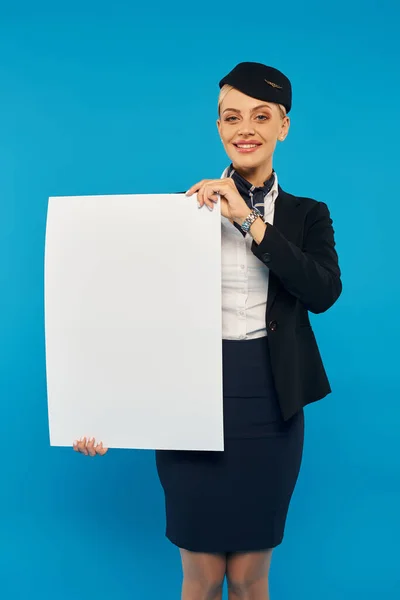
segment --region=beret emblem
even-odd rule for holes
[[[272,87],[278,89],[282,89],[282,86],[280,86],[277,84],[272,82],[265,79],[264,80],[265,82]]]

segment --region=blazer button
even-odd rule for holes
[[[270,321],[268,325],[270,330],[275,332],[278,327],[278,322],[274,320],[272,321]]]
[[[269,253],[264,253],[262,256],[262,258],[263,262],[267,263],[271,261],[271,254]]]

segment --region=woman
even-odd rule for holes
[[[184,574],[182,599],[221,599],[223,580],[227,579],[230,600],[245,598],[257,600],[268,598],[268,575],[272,551],[283,539],[286,517],[301,465],[304,434],[304,406],[328,395],[330,388],[307,313],[323,313],[338,299],[342,288],[331,220],[327,205],[308,198],[299,198],[282,191],[273,167],[273,155],[277,142],[285,139],[289,131],[292,94],[290,81],[279,70],[257,63],[239,63],[220,83],[218,131],[231,163],[220,179],[204,180],[189,188],[187,196],[197,193],[199,208],[206,206],[211,210],[217,201],[221,202],[224,426],[225,450],[220,452],[178,451],[156,451],[157,470],[165,493],[168,538],[180,548]],[[93,440],[74,443],[75,450],[89,455],[104,454],[107,450]]]

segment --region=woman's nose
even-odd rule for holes
[[[254,128],[250,123],[242,122],[241,126],[238,132],[240,134],[254,135],[255,133]]]

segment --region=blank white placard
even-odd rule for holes
[[[126,195],[55,197],[49,198],[45,250],[45,329],[48,405],[50,444],[54,446],[69,446],[81,436],[93,436],[110,448],[199,450],[223,450],[222,348],[221,299],[221,219],[219,202],[213,212],[197,207],[196,197],[187,197],[183,194],[153,195]]]

